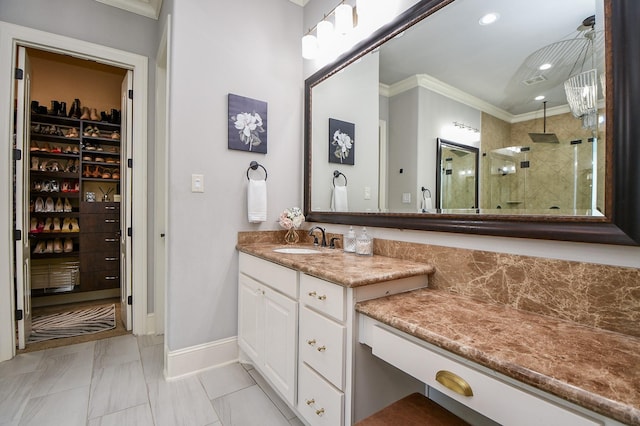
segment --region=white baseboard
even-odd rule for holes
[[[186,376],[191,375],[204,370],[229,364],[238,361],[238,350],[237,337],[233,337],[170,352],[167,352],[165,363],[165,378],[168,380],[174,380]]]

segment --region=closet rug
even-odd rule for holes
[[[110,305],[101,306],[34,317],[32,321],[32,331],[27,343],[33,343],[47,340],[63,338],[96,333],[114,329],[116,326],[116,321],[115,304]]]

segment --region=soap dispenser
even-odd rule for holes
[[[366,227],[363,227],[362,232],[357,238],[356,245],[356,254],[364,256],[373,256],[373,240],[367,232]]]
[[[355,253],[356,249],[356,235],[354,231],[352,225],[349,230],[346,234],[343,235],[343,248],[344,252],[351,253]]]

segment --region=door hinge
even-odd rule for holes
[[[19,309],[21,310],[16,310],[15,315],[15,320],[18,321],[23,319],[23,310]]]
[[[24,77],[24,72],[23,70],[19,68],[15,68],[15,79],[20,80],[22,80]]]
[[[129,90],[128,91],[128,97],[129,99],[133,99],[133,90],[131,89]]]
[[[127,229],[127,235],[128,237],[132,237],[132,228],[130,227],[128,228]]]
[[[13,149],[13,159],[14,161],[18,161],[22,160],[22,151],[19,149]]]
[[[127,164],[128,168],[132,168],[133,166],[133,161],[132,159],[128,159],[127,162]]]
[[[130,294],[127,298],[127,303],[128,305],[132,305],[132,297]]]
[[[22,239],[22,234],[21,230],[14,229],[14,241],[21,241]]]

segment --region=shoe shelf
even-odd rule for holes
[[[119,203],[84,203],[84,196],[89,192],[108,191],[118,191],[120,181],[121,145],[120,124],[109,120],[98,121],[33,113],[31,117],[30,175],[31,223],[29,235],[31,259],[43,259],[44,264],[53,265],[61,258],[85,259],[79,271],[86,278],[65,293],[119,287],[119,280],[102,283],[90,275],[96,272],[107,271],[109,276],[114,275],[111,270],[119,265],[95,263],[93,257],[98,254],[103,263],[105,257],[119,259],[119,244],[102,243],[105,238],[101,233],[109,232],[109,240],[116,238],[120,230],[119,215],[116,210],[89,214],[81,212],[80,204],[101,204],[93,207],[113,206],[119,210]],[[59,198],[71,206],[71,211],[35,211],[36,203],[40,209],[44,201],[45,208],[49,197],[56,203]],[[65,229],[64,222],[73,222],[72,231]],[[106,247],[94,246],[100,242]]]
[[[43,124],[64,126],[71,127],[79,127],[80,120],[76,118],[63,116],[59,115],[41,114],[37,114],[31,113],[31,124]]]

